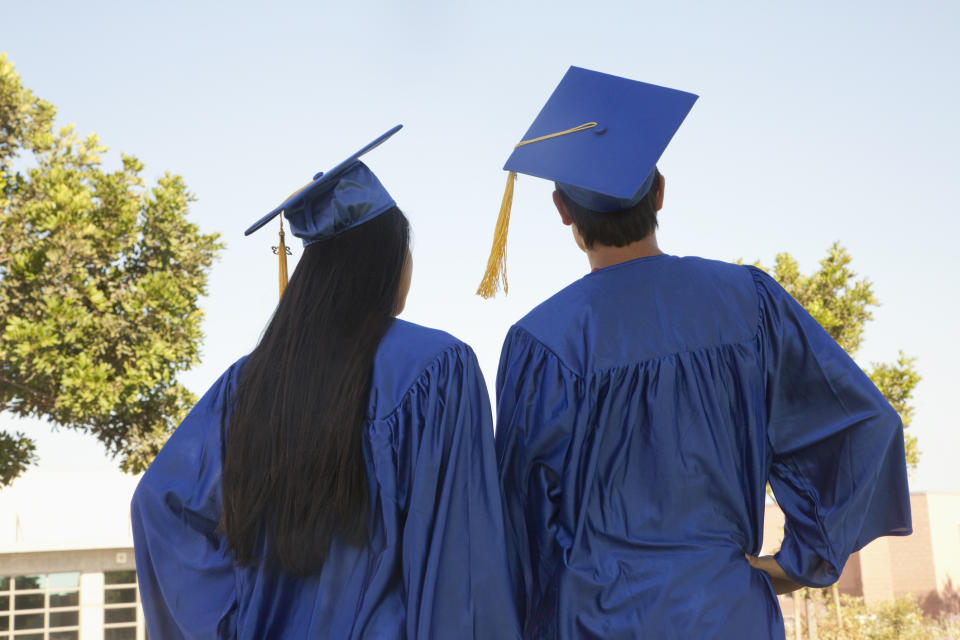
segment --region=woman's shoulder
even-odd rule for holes
[[[397,350],[404,353],[417,354],[422,354],[426,357],[437,354],[453,347],[466,347],[466,344],[454,336],[444,331],[424,326],[396,318],[382,340],[378,357],[385,351]]]
[[[472,357],[472,351],[468,345],[447,332],[427,327],[396,318],[380,343],[374,365],[372,382],[370,415],[380,418],[386,416],[401,403],[403,397],[420,378],[439,361],[446,357],[451,358]]]

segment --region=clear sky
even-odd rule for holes
[[[871,279],[880,302],[858,360],[862,363],[895,360],[899,349],[916,358],[924,379],[917,392],[914,426],[923,454],[914,489],[960,491],[955,459],[960,446],[955,400],[960,387],[957,286],[960,219],[955,192],[959,172],[960,4],[952,1],[662,2],[343,2],[4,2],[0,13],[0,42],[28,86],[58,107],[60,123],[75,122],[80,133],[96,132],[110,148],[106,166],[118,166],[121,150],[143,159],[151,179],[167,170],[181,174],[197,197],[190,216],[203,230],[219,232],[229,246],[211,273],[202,364],[182,379],[200,394],[229,363],[253,347],[276,300],[275,225],[245,239],[242,230],[320,170],[328,169],[371,138],[400,122],[406,129],[366,158],[414,224],[416,273],[405,319],[448,330],[474,346],[491,385],[502,340],[509,325],[544,298],[585,273],[588,267],[552,208],[548,183],[522,176],[517,185],[509,247],[510,295],[486,303],[473,294],[484,267],[505,178],[501,165],[570,64],[695,92],[702,96],[659,164],[668,182],[659,238],[667,253],[770,263],[778,252],[791,252],[809,272],[835,240],[852,252],[855,270]],[[95,441],[2,416],[2,425],[38,436],[42,463],[28,478],[67,471],[101,477],[114,468]]]

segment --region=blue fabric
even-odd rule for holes
[[[252,234],[282,212],[289,221],[291,233],[303,241],[304,246],[335,236],[348,229],[368,221],[395,206],[395,202],[375,174],[358,159],[384,142],[401,129],[403,125],[396,125],[330,170],[316,173],[311,181],[286,198],[282,203],[245,230],[244,236]]]
[[[258,567],[236,567],[217,528],[221,515],[220,474],[231,405],[243,359],[227,370],[183,421],[144,476],[133,498],[132,511],[138,576],[149,635],[163,640],[230,638],[353,639],[518,638],[506,564],[501,501],[497,485],[492,426],[488,397],[476,359],[470,348],[447,334],[396,320],[381,343],[376,360],[364,443],[372,506],[369,544],[361,549],[335,543],[320,574],[300,580]]]
[[[609,212],[627,208],[622,205],[647,192],[643,187],[655,166],[698,98],[690,93],[573,66],[568,70],[521,140],[528,141],[596,121],[595,127],[515,147],[504,165],[504,169],[561,183],[565,192],[582,205],[595,211]]]
[[[655,166],[649,173],[635,194],[629,198],[614,198],[597,192],[567,184],[556,182],[555,186],[579,205],[593,212],[610,213],[624,210],[632,207],[639,203],[652,187],[657,173]]]
[[[777,283],[757,268],[662,255],[624,263],[587,275],[533,310],[508,331],[497,380],[498,418],[496,441],[514,589],[526,639],[718,638],[736,640],[784,638],[782,615],[767,575],[750,567],[743,554],[760,552],[767,480],[788,518],[779,560],[789,575],[805,585],[824,586],[837,579],[848,556],[875,537],[910,533],[909,501],[901,420],[859,367]]]
[[[284,214],[289,222],[291,233],[302,240],[304,246],[333,237],[346,230],[364,223],[394,207],[396,203],[371,170],[359,160],[341,174],[337,180],[327,183],[328,188],[309,189],[302,195],[293,198],[291,203],[285,205]]]

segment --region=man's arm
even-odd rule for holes
[[[777,595],[782,595],[790,593],[804,587],[789,578],[774,556],[765,556],[757,557],[747,554],[746,557],[751,567],[757,569],[766,573],[769,577]]]

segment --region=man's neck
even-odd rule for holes
[[[617,247],[602,245],[596,245],[586,251],[590,265],[593,270],[601,269],[625,262],[641,258],[659,255],[663,253],[658,247],[655,234],[651,234],[650,236],[622,247]]]

